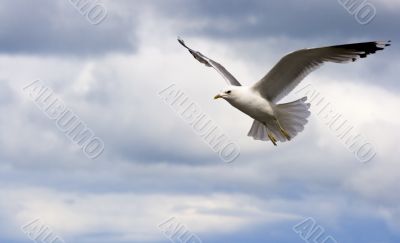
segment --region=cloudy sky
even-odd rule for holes
[[[95,26],[88,11],[78,11],[72,0],[0,0],[0,210],[0,242],[23,243],[32,241],[22,228],[36,219],[50,227],[53,234],[71,243],[171,242],[158,225],[173,218],[205,243],[228,242],[262,242],[289,243],[305,241],[291,228],[309,217],[325,231],[320,241],[331,235],[337,242],[354,243],[391,243],[400,241],[399,151],[400,127],[399,40],[400,4],[399,0],[366,0],[376,11],[376,16],[366,25],[359,24],[359,14],[351,15],[338,1],[302,0],[269,1],[255,0],[232,1],[224,0],[102,0],[100,10],[107,10],[107,17]],[[226,85],[215,71],[197,63],[176,41],[177,36],[184,38],[187,43],[223,64],[244,84],[251,84],[259,79],[285,54],[300,48],[376,40],[392,40],[393,45],[384,51],[355,63],[345,65],[329,64],[312,74],[284,100],[289,101],[317,93],[335,114],[339,114],[377,155],[367,163],[362,163],[357,156],[329,125],[316,98],[311,106],[311,116],[304,132],[290,142],[274,147],[269,143],[255,141],[246,136],[253,121],[223,101],[215,101],[211,98]],[[46,87],[98,137],[104,142],[104,152],[92,160],[35,102],[33,89],[23,89],[37,80]],[[240,156],[231,163],[226,163],[159,93],[171,85],[185,94],[240,150]]]

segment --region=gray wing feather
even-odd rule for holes
[[[228,84],[236,86],[241,86],[241,85],[234,76],[230,73],[220,64],[205,56],[201,53],[197,51],[195,51],[187,46],[182,39],[178,38],[178,42],[188,50],[192,55],[195,59],[209,67],[212,67],[226,80]]]
[[[253,89],[257,90],[261,95],[271,101],[276,103],[291,91],[309,74],[320,67],[326,62],[343,63],[354,61],[367,56],[381,50],[390,45],[390,41],[378,41],[376,42],[368,42],[334,46],[309,49],[304,49],[296,51],[285,56],[272,68],[270,72],[254,85]]]

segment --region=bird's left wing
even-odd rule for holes
[[[192,54],[195,59],[209,67],[213,67],[219,74],[223,76],[226,81],[231,85],[237,86],[241,86],[241,85],[232,74],[227,71],[222,65],[205,56],[201,53],[197,51],[195,51],[187,46],[182,39],[178,38],[178,42],[187,49]]]
[[[355,61],[360,58],[364,58],[371,54],[384,49],[386,46],[390,46],[390,41],[378,41],[376,42],[370,42],[341,45],[310,49],[303,49],[289,54],[285,56],[275,65],[271,71],[253,86],[253,89],[257,90],[262,96],[275,103],[285,96],[291,91],[310,73],[318,68],[326,62],[345,63],[351,61]]]

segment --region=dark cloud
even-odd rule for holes
[[[203,1],[196,0],[189,3],[179,0],[146,2],[142,1],[122,1],[118,3],[107,2],[103,4],[108,10],[108,18],[97,26],[93,25],[75,9],[69,0],[57,1],[43,0],[39,5],[35,0],[17,1],[2,1],[0,18],[0,53],[11,53],[81,55],[99,55],[111,52],[127,52],[135,50],[135,28],[137,24],[137,16],[141,13],[151,10],[156,10],[159,15],[171,19],[178,19],[181,23],[200,22],[204,24],[198,25],[189,24],[187,28],[180,30],[185,36],[192,35],[205,35],[210,37],[231,39],[264,38],[284,37],[298,39],[305,39],[326,38],[338,43],[345,42],[343,38],[364,40],[377,39],[393,39],[400,17],[379,4],[375,4],[377,9],[377,17],[367,25],[361,25],[336,1],[324,2],[312,0],[266,1],[251,0],[247,1],[230,1],[226,0],[216,1],[207,0]],[[121,14],[122,8],[128,14]]]
[[[134,21],[120,16],[114,12],[108,11],[108,16],[104,21],[97,25],[93,25],[71,4],[69,0],[57,1],[45,0],[38,2],[33,0],[17,1],[6,1],[1,1],[0,16],[0,53],[40,54],[78,56],[101,55],[108,52],[129,51],[133,51],[135,47],[131,36],[135,33],[131,32],[135,25]],[[107,8],[107,4],[103,5]]]
[[[395,37],[394,34],[398,28],[396,24],[400,21],[399,15],[389,11],[383,6],[376,4],[377,14],[373,21],[366,25],[362,25],[357,22],[354,16],[350,15],[337,1],[327,1],[327,2],[311,0],[267,1],[259,1],[255,0],[245,1],[231,1],[227,0],[217,1],[207,0],[201,1],[199,0],[181,9],[181,14],[187,18],[204,20],[207,24],[197,28],[192,26],[186,30],[187,33],[209,35],[220,38],[244,38],[269,37],[286,37],[300,39],[323,38],[328,38],[331,40],[343,41],[343,37],[347,39],[352,38],[378,38],[389,39]]]

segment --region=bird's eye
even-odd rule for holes
[[[227,94],[230,94],[231,92],[231,90],[226,91]]]

